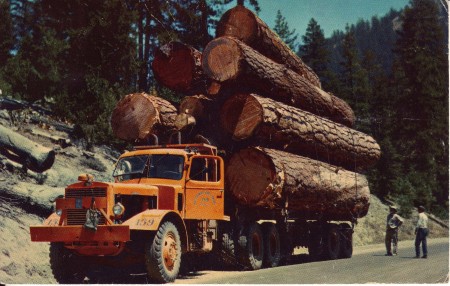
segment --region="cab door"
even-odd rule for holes
[[[185,219],[224,219],[224,164],[222,158],[216,156],[206,155],[196,155],[190,158],[188,173],[186,180],[186,192],[185,196],[186,200],[185,209]]]

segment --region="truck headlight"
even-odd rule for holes
[[[61,216],[62,212],[62,209],[57,209],[55,213],[59,216]]]
[[[116,203],[113,207],[112,210],[114,215],[117,216],[121,216],[123,214],[125,210],[124,206],[120,203]]]

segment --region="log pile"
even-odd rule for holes
[[[287,209],[303,215],[306,219],[351,220],[364,216],[368,212],[370,194],[366,177],[360,173],[376,163],[380,156],[380,147],[373,138],[352,128],[355,118],[353,111],[345,101],[323,90],[318,76],[260,19],[251,11],[242,6],[237,6],[224,14],[217,27],[217,38],[208,43],[202,53],[185,44],[171,42],[157,50],[152,66],[156,79],[164,86],[185,94],[177,113],[167,104],[163,104],[170,112],[167,121],[161,117],[161,105],[141,94],[139,99],[124,98],[117,106],[111,120],[115,134],[120,138],[131,141],[144,138],[151,133],[177,130],[183,132],[184,143],[202,142],[216,145],[226,153],[226,192],[232,196],[236,204],[264,209]]]

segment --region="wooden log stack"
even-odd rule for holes
[[[307,219],[344,220],[354,220],[367,214],[370,195],[367,179],[360,173],[376,163],[380,156],[380,147],[373,138],[352,128],[355,118],[353,111],[345,101],[323,90],[318,76],[260,19],[251,11],[242,6],[237,6],[224,14],[217,27],[217,38],[208,43],[202,53],[185,44],[169,43],[156,52],[152,66],[156,77],[160,83],[173,90],[185,94],[177,114],[170,107],[169,120],[164,120],[161,116],[160,104],[148,99],[134,100],[126,97],[117,106],[111,120],[116,136],[126,140],[144,138],[156,130],[183,131],[186,136],[183,143],[196,142],[209,142],[226,151],[226,193],[231,194],[235,204],[264,209],[288,209],[302,215]]]

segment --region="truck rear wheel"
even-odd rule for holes
[[[278,266],[281,257],[280,242],[280,236],[276,227],[273,223],[264,223],[262,226],[263,230],[264,256],[263,265],[267,267],[274,267]]]
[[[322,228],[316,228],[311,231],[311,235],[309,241],[308,247],[308,251],[310,256],[313,261],[318,261],[324,259],[326,255],[327,240],[321,229]]]
[[[159,228],[153,239],[149,242],[147,244],[145,252],[146,258],[146,266],[149,277],[159,283],[164,283],[173,282],[176,278],[179,272],[181,261],[181,245],[180,236],[177,228],[172,222],[166,221]]]
[[[352,257],[353,249],[353,241],[352,239],[353,231],[352,229],[348,224],[344,223],[340,225],[340,251],[339,258],[350,258]]]
[[[50,243],[50,263],[53,275],[58,283],[63,284],[78,284],[82,283],[86,276],[86,265],[84,257],[78,255],[66,248],[65,248],[63,243],[55,242]]]
[[[327,238],[327,245],[326,250],[327,258],[331,260],[335,260],[335,259],[339,258],[340,248],[340,232],[339,227],[335,224],[330,224],[328,225]]]
[[[264,252],[263,237],[260,225],[255,222],[250,224],[249,226],[244,227],[243,231],[239,238],[239,243],[240,247],[239,252],[239,259],[241,264],[245,267],[252,270],[256,270],[261,268],[263,262]]]

